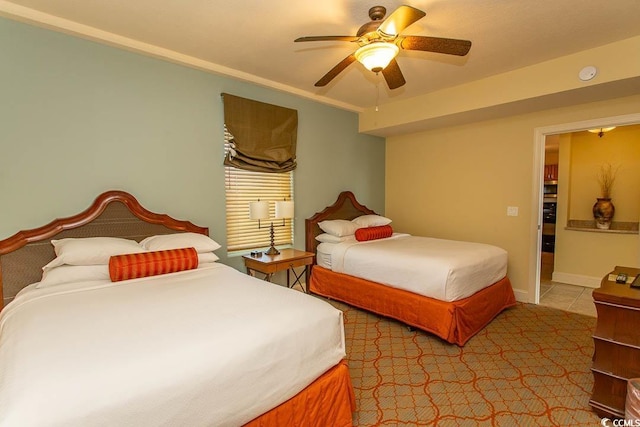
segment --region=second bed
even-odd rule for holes
[[[512,288],[507,275],[507,252],[493,245],[413,236],[391,232],[389,226],[381,225],[374,212],[359,203],[351,192],[342,192],[335,203],[306,220],[306,250],[316,253],[317,265],[313,266],[308,288],[312,293],[338,300],[381,315],[393,318],[436,335],[447,341],[461,346],[488,324],[498,313],[516,303]],[[368,232],[369,236],[356,239],[351,232],[349,222],[358,217],[353,228]],[[378,239],[381,229],[384,237]]]

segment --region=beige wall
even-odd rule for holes
[[[593,219],[592,212],[592,207],[600,193],[597,176],[603,164],[609,164],[618,170],[612,193],[612,199],[616,208],[614,221],[623,221],[636,222],[640,216],[640,125],[618,127],[601,138],[596,134],[588,132],[575,132],[571,134],[570,168],[569,215],[571,219]]]
[[[637,222],[640,217],[640,125],[631,126],[619,127],[599,138],[597,134],[578,132],[562,135],[560,144],[559,185],[556,239],[553,280],[569,283],[595,287],[599,286],[602,275],[616,265],[638,266],[638,244],[639,236],[635,234],[619,234],[570,230],[564,229],[568,219],[593,220],[592,207],[599,194],[597,175],[601,164],[608,163],[619,167],[612,196],[616,209],[614,221]]]
[[[550,151],[552,152],[547,152],[545,156],[545,165],[557,165],[558,163],[558,153],[555,151]]]
[[[558,165],[559,159],[559,145],[560,135],[550,135],[545,138],[545,152],[544,165]]]
[[[394,219],[394,230],[413,234],[489,243],[502,247],[509,252],[508,274],[519,299],[533,301],[531,277],[531,249],[538,246],[533,237],[539,205],[533,203],[534,185],[534,160],[536,153],[535,129],[570,123],[628,114],[639,113],[640,95],[595,103],[579,105],[569,108],[555,109],[501,119],[436,129],[387,138],[386,151],[386,215]],[[519,207],[519,215],[513,218],[506,215],[507,206]]]
[[[549,106],[561,106],[639,94],[640,82],[640,36],[631,38],[485,78],[421,95],[369,108],[360,114],[359,128],[361,132],[383,136],[404,134],[406,129],[417,132],[423,129],[453,125],[457,123],[491,119],[508,115],[523,114]],[[578,79],[578,73],[586,65],[596,66],[598,76],[587,82]]]

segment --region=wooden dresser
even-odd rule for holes
[[[624,413],[628,379],[640,377],[640,289],[632,288],[627,284],[618,284],[607,275],[602,280],[600,288],[595,289],[592,293],[597,312],[597,325],[593,336],[595,348],[593,357],[592,372],[594,376],[594,386],[592,395],[589,403],[601,417],[616,418],[624,418]],[[617,266],[611,274],[626,273],[631,279],[640,273],[640,269]]]

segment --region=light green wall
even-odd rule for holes
[[[333,202],[341,190],[353,190],[361,202],[382,213],[384,209],[384,139],[358,134],[358,115],[285,93],[219,76],[44,29],[0,18],[0,80],[2,87],[0,105],[0,239],[8,237],[19,230],[41,226],[54,218],[73,215],[88,207],[97,195],[107,190],[120,189],[132,193],[146,208],[209,227],[211,236],[225,246],[224,191],[222,158],[223,116],[220,93],[225,92],[299,110],[298,167],[294,175],[296,207],[295,247],[304,248],[304,219]],[[239,259],[227,260],[220,249],[222,261],[240,268]]]

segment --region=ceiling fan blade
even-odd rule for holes
[[[382,70],[382,73],[390,89],[395,89],[403,86],[406,82],[397,62],[394,58],[389,64],[389,65]]]
[[[351,54],[345,58],[335,66],[317,82],[315,84],[316,87],[321,87],[326,85],[340,73],[352,63],[356,60],[355,55]]]
[[[377,31],[385,35],[395,37],[402,31],[409,26],[426,15],[424,11],[409,6],[404,5],[399,7],[380,24]]]
[[[357,41],[359,37],[353,36],[306,36],[304,37],[300,37],[294,40],[294,42],[302,42],[323,41]]]
[[[420,36],[404,36],[399,43],[400,47],[407,50],[415,50],[432,52],[455,55],[464,56],[468,53],[471,47],[471,41],[454,39]]]

